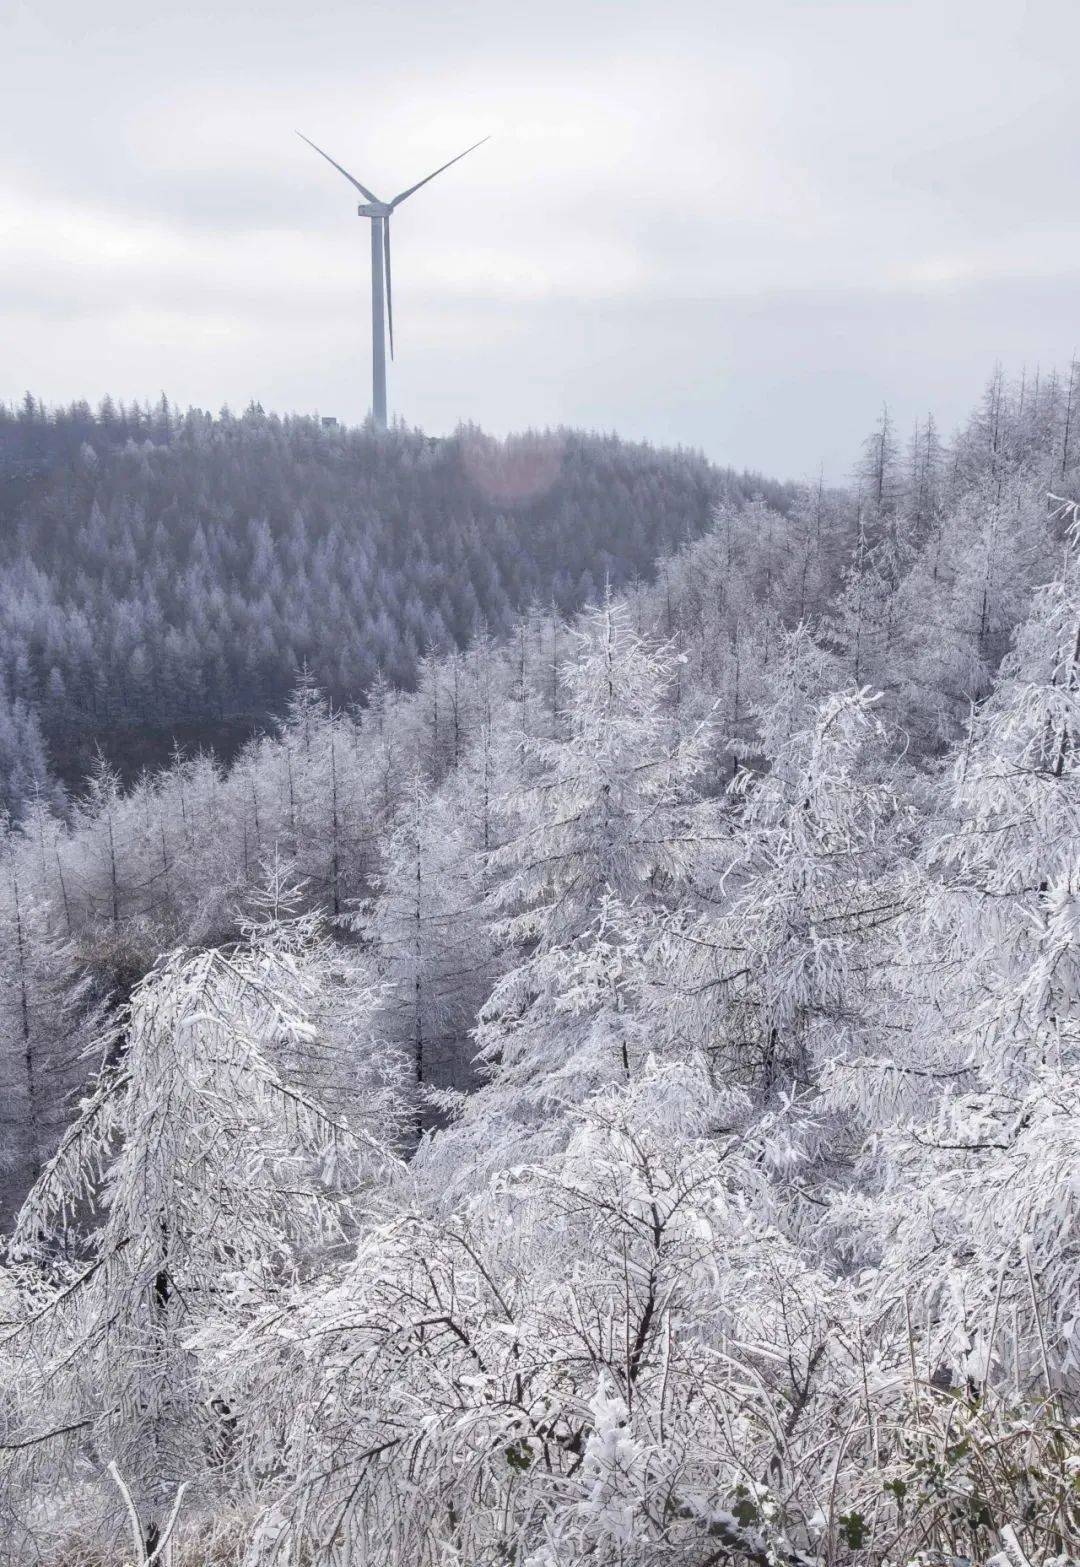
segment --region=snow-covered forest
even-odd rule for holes
[[[355,701],[379,678],[410,688],[421,658],[465,646],[482,625],[503,638],[534,600],[570,614],[611,584],[616,590],[649,573],[657,558],[706,531],[716,502],[763,493],[785,510],[792,488],[713,467],[699,456],[564,431],[495,441],[468,427],[441,441],[399,428],[388,441],[369,430],[326,429],[318,419],[269,417],[257,405],[238,416],[104,403],[49,410],[28,396],[17,410],[0,408],[0,800],[12,809],[49,761],[65,782],[77,786],[99,747],[129,776],[166,759],[174,735],[226,755],[281,709],[299,674],[307,668],[336,706]]]
[[[0,1264],[0,1534],[13,1563],[244,1562],[253,1567],[689,1567],[1062,1562],[1080,1554],[1080,448],[1072,377],[994,376],[967,427],[945,442],[929,418],[901,436],[883,413],[845,491],[727,486],[704,532],[684,520],[711,482],[704,465],[565,438],[583,456],[548,542],[573,554],[555,590],[527,508],[490,522],[499,586],[412,625],[407,572],[381,678],[341,630],[367,624],[368,587],[337,574],[387,572],[382,536],[333,527],[334,547],[301,563],[288,518],[308,481],[332,491],[335,464],[377,463],[375,438],[253,421],[85,454],[22,498],[24,519],[42,497],[63,514],[68,562],[5,565],[4,660],[17,611],[60,628],[59,603],[98,602],[87,558],[132,584],[86,670],[117,703],[204,701],[208,689],[155,666],[156,697],[116,688],[133,603],[157,604],[170,570],[191,570],[191,634],[222,694],[255,680],[264,699],[307,658],[279,723],[223,763],[185,752],[127,785],[103,757],[78,793],[27,792],[3,839],[0,878],[0,1100],[9,1237]],[[279,573],[305,572],[310,635],[281,630],[299,600],[263,591],[243,549],[249,592],[215,591],[207,510],[278,482]],[[397,549],[422,580],[442,521],[419,510],[446,457],[395,434],[406,452]],[[10,700],[39,701],[62,642],[32,631]],[[474,517],[442,564],[490,542]],[[205,565],[180,567],[198,535]]]

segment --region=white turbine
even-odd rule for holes
[[[424,185],[490,138],[486,136],[387,202],[380,201],[369,189],[302,133],[296,133],[345,177],[367,200],[358,207],[358,214],[371,220],[372,340],[373,375],[372,416],[376,427],[385,428],[387,420],[386,372],[384,308],[389,327],[391,359],[394,349],[390,258],[390,217],[396,208]]]

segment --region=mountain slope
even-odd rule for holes
[[[716,503],[765,492],[782,508],[791,497],[786,487],[712,466],[694,452],[664,452],[602,436],[560,430],[497,442],[470,428],[438,441],[414,432],[324,429],[315,418],[276,419],[253,407],[241,417],[114,409],[47,412],[30,401],[17,413],[0,412],[0,677],[8,708],[35,709],[56,766],[70,781],[79,778],[98,743],[128,772],[165,756],[174,734],[230,752],[251,726],[278,711],[304,665],[337,705],[360,699],[378,677],[408,688],[423,654],[464,646],[482,625],[502,636],[531,601],[572,613],[608,582],[616,589],[650,572],[657,557],[706,531]]]

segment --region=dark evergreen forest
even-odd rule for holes
[[[718,469],[691,451],[664,452],[609,436],[567,431],[530,433],[499,442],[470,427],[438,440],[401,427],[388,438],[306,417],[278,418],[253,405],[240,416],[114,404],[49,409],[28,396],[18,409],[0,408],[0,792],[11,809],[50,773],[77,786],[100,747],[126,777],[165,759],[173,744],[211,745],[225,757],[277,713],[304,668],[338,707],[362,700],[379,683],[411,690],[422,658],[465,647],[481,629],[503,638],[530,604],[569,614],[601,593],[650,577],[656,560],[706,532],[718,503],[762,495],[784,512],[792,491],[756,475]]]

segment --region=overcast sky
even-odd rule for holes
[[[563,422],[702,448],[713,457],[780,476],[844,475],[886,399],[904,427],[931,406],[947,430],[967,412],[994,365],[1065,364],[1080,340],[1080,106],[1080,0],[341,0],[191,0],[171,8],[140,0],[0,0],[0,398],[157,397],[216,408],[225,402],[363,418],[370,401],[368,229],[350,187],[293,134],[299,127],[385,198],[487,132],[494,139],[406,204],[394,220],[394,274],[398,359],[391,376],[391,411],[437,434],[468,418],[496,432]]]

